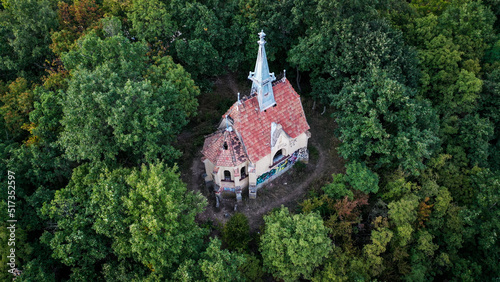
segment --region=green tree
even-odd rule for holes
[[[476,100],[481,89],[481,80],[476,77],[477,68],[472,68],[466,69],[461,67],[465,60],[463,60],[463,52],[451,37],[445,35],[441,30],[438,17],[432,14],[416,20],[413,28],[410,28],[408,36],[417,47],[422,71],[421,86],[421,91],[424,97],[430,99],[437,109],[438,108],[441,114],[451,114],[465,111],[470,112]],[[474,64],[472,60],[470,64]]]
[[[407,25],[407,36],[409,43],[418,48],[422,78],[421,95],[429,99],[442,117],[442,137],[452,140],[457,137],[448,135],[458,133],[458,124],[453,122],[468,113],[473,114],[476,109],[483,82],[481,78],[481,64],[486,52],[494,43],[495,39],[493,31],[494,16],[488,7],[484,6],[480,1],[452,1],[439,17],[431,13],[424,17],[415,19],[413,23]],[[443,143],[449,143],[445,139]]]
[[[8,137],[12,138],[14,140],[19,139],[24,137],[26,132],[22,128],[24,124],[28,122],[29,113],[33,110],[33,91],[27,80],[19,76],[17,79],[9,84],[7,89],[3,89],[6,92],[0,93],[0,100],[3,104],[0,108],[0,112],[10,133]]]
[[[338,247],[334,246],[333,251],[325,263],[323,269],[316,271],[312,281],[316,282],[337,281],[369,281],[371,276],[369,272],[369,266],[364,258],[354,253],[345,251]]]
[[[330,104],[335,95],[340,92],[345,83],[362,75],[363,71],[374,67],[386,70],[399,82],[415,88],[418,77],[414,51],[403,44],[401,32],[395,30],[384,20],[379,18],[378,10],[384,10],[388,8],[385,1],[380,2],[364,1],[346,1],[342,0],[332,1],[321,0],[315,6],[315,10],[307,29],[305,37],[301,37],[296,45],[289,52],[289,62],[300,70],[310,72],[313,98],[325,104]]]
[[[372,172],[364,163],[359,163],[355,161],[346,165],[346,180],[353,188],[362,192],[366,194],[371,193],[377,193],[379,187],[378,186],[379,178],[377,174]]]
[[[240,266],[239,270],[242,274],[243,277],[248,281],[254,281],[258,282],[262,281],[262,277],[264,276],[264,272],[262,268],[262,264],[260,259],[255,255],[244,254],[246,260],[244,264]]]
[[[489,147],[490,147],[489,141],[493,138],[494,130],[493,124],[486,118],[480,118],[478,114],[474,115],[468,115],[460,120],[459,130],[460,134],[457,139],[458,143],[466,152],[471,165],[475,166],[488,167],[488,157],[490,153]]]
[[[45,231],[41,237],[41,241],[49,246],[53,250],[52,257],[59,260],[64,264],[72,268],[72,276],[77,277],[84,277],[87,279],[97,279],[98,275],[93,270],[97,266],[111,253],[111,240],[105,236],[96,233],[92,228],[95,220],[94,211],[90,208],[90,201],[92,194],[92,185],[98,181],[100,172],[102,167],[95,165],[92,167],[87,164],[74,169],[72,177],[68,186],[56,192],[54,199],[52,201],[44,203],[41,213],[55,222],[55,227]]]
[[[472,177],[473,185],[477,191],[477,195],[473,200],[471,206],[463,211],[460,215],[465,224],[464,236],[466,251],[464,254],[465,259],[479,265],[480,267],[480,272],[476,274],[484,280],[494,279],[500,275],[500,268],[497,262],[500,258],[500,242],[498,231],[500,228],[500,208],[498,205],[500,198],[500,173],[484,169]],[[468,274],[464,268],[462,274]]]
[[[389,218],[394,225],[396,232],[396,239],[400,246],[405,246],[411,241],[412,235],[415,229],[414,227],[417,217],[417,209],[419,202],[417,196],[410,194],[397,201],[394,201],[388,204],[389,209],[388,214]]]
[[[438,15],[442,13],[450,3],[450,1],[444,0],[412,0],[410,5],[421,15],[425,15],[429,13],[431,13],[435,15]]]
[[[164,3],[156,0],[152,1],[133,0],[127,18],[131,21],[132,25],[131,32],[137,36],[137,39],[144,39],[148,42],[153,43],[156,41],[163,41],[167,43],[172,40],[177,29],[177,23],[174,22],[169,12],[168,6]]]
[[[201,256],[199,263],[201,271],[204,277],[208,281],[244,281],[238,268],[245,263],[245,258],[243,255],[235,253],[230,253],[229,251],[220,249],[221,243],[219,239],[211,239],[207,249]]]
[[[250,229],[247,217],[243,214],[238,212],[233,215],[230,219],[224,226],[222,235],[223,241],[228,247],[231,250],[244,250],[248,248],[248,244],[250,241]]]
[[[61,92],[58,93],[46,90],[41,87],[36,87],[33,92],[34,108],[29,114],[29,119],[30,123],[25,123],[22,128],[29,131],[29,137],[24,141],[22,145],[10,151],[10,158],[8,161],[10,169],[22,174],[24,176],[20,180],[28,195],[32,193],[41,186],[50,187],[51,190],[59,189],[65,186],[68,182],[71,176],[72,165],[63,155],[63,151],[57,142],[61,130],[61,126],[59,122],[62,117]]]
[[[207,232],[195,223],[195,216],[204,209],[206,201],[201,195],[188,192],[186,186],[180,179],[176,167],[170,168],[161,163],[149,166],[143,165],[140,170],[120,168],[113,170],[101,164],[84,164],[73,170],[73,176],[67,187],[57,191],[53,200],[44,204],[41,212],[56,223],[56,230],[45,231],[41,240],[53,249],[53,257],[71,267],[73,277],[87,279],[100,277],[92,269],[104,267],[103,275],[108,276],[114,274],[125,275],[127,269],[134,268],[136,272],[131,272],[131,276],[143,273],[168,277],[185,260],[198,255],[203,245],[202,238]],[[108,268],[113,266],[119,267],[114,270]],[[143,267],[132,267],[138,263]]]
[[[493,169],[500,170],[500,112],[496,109],[500,108],[500,96],[497,94],[500,93],[500,67],[496,67],[490,72],[486,74],[483,85],[483,91],[479,103],[479,107],[480,111],[484,117],[489,119],[492,124],[494,129],[493,138],[490,142],[491,146],[489,148],[489,166]]]
[[[11,233],[13,229],[8,228],[10,223],[2,223],[0,227],[0,242],[2,245],[0,249],[3,255],[0,261],[2,263],[0,267],[1,275],[0,273],[0,278],[5,281],[12,280],[15,276],[9,271],[14,271],[9,264],[11,260],[8,256],[14,255],[15,262],[14,264],[16,269],[22,269],[23,264],[27,263],[27,259],[33,250],[33,248],[28,244],[27,239],[27,232],[21,228],[17,224],[15,230],[15,241],[8,241],[12,238]],[[16,252],[10,252],[13,248]]]
[[[385,270],[383,257],[380,255],[387,251],[387,246],[391,240],[393,236],[393,232],[386,227],[380,226],[371,231],[371,244],[368,244],[363,247],[363,255],[366,260],[366,262],[369,266],[369,273],[374,276],[381,274]]]
[[[64,127],[60,140],[68,158],[75,161],[87,160],[112,162],[120,158],[122,161],[135,163],[150,162],[158,158],[169,160],[178,157],[180,153],[171,146],[175,136],[195,113],[197,102],[195,98],[199,91],[182,67],[173,63],[170,57],[158,57],[149,62],[146,56],[146,46],[141,43],[132,43],[120,34],[102,39],[93,32],[79,40],[79,48],[67,53],[63,58],[64,65],[71,70],[72,75],[63,105],[64,116],[61,122]],[[111,28],[116,21],[111,20],[105,23]],[[116,33],[115,27],[106,32]]]
[[[291,215],[286,207],[283,207],[264,217],[265,225],[264,233],[261,238],[260,247],[260,251],[262,255],[264,268],[274,275],[277,278],[287,281],[291,281],[299,279],[300,277],[309,278],[316,267],[319,265],[332,249],[331,242],[327,235],[327,229],[323,226],[323,222],[320,216],[315,213],[301,214]]]
[[[186,184],[182,182],[176,167],[168,168],[162,163],[148,166],[143,165],[140,170],[134,170],[127,180],[127,184],[131,187],[127,196],[123,201],[127,211],[129,226],[131,250],[137,260],[152,269],[166,273],[165,270],[173,270],[172,266],[178,265],[185,259],[198,253],[202,242],[202,236],[206,234],[205,230],[199,227],[195,220],[196,215],[202,211],[206,204],[206,199],[200,194],[187,191]]]
[[[327,196],[333,199],[338,199],[347,196],[351,199],[354,197],[353,192],[349,189],[345,179],[345,174],[332,174],[333,180],[331,183],[329,183],[322,187],[322,189]]]
[[[126,281],[135,281],[154,280],[157,276],[153,273],[145,266],[140,263],[130,259],[124,259],[120,260],[112,260],[107,263],[103,264],[102,271],[103,277],[105,281],[115,282]]]
[[[0,69],[4,71],[14,72],[19,76],[29,79],[37,78],[43,72],[45,60],[49,59],[51,55],[49,47],[50,41],[50,32],[58,27],[57,16],[55,11],[54,2],[47,0],[24,0],[20,1],[3,1],[4,10],[2,10],[0,20],[2,23],[3,31],[7,38],[0,43],[9,45],[2,48],[11,49],[7,54],[3,55],[0,65]]]
[[[377,169],[383,167],[395,168],[400,167],[405,171],[414,174],[418,174],[418,170],[424,167],[423,160],[430,157],[438,143],[436,123],[437,118],[433,110],[426,101],[420,101],[414,98],[415,92],[390,77],[387,72],[374,69],[370,71],[361,79],[354,83],[347,84],[338,95],[334,97],[333,104],[339,110],[333,114],[339,126],[340,139],[344,142],[339,147],[340,154],[345,158],[362,162]]]

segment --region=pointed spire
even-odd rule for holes
[[[258,98],[259,106],[261,112],[268,108],[276,104],[272,87],[272,83],[276,78],[274,74],[269,72],[269,70],[265,48],[264,46],[266,42],[264,38],[266,34],[262,30],[259,34],[260,40],[258,41],[259,47],[258,54],[255,67],[255,71],[250,73],[248,78],[253,81],[252,85],[251,94],[256,93]]]

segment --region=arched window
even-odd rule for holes
[[[279,161],[283,158],[283,149],[281,149],[277,151],[273,158],[273,163],[275,163]]]
[[[241,179],[243,179],[247,177],[246,171],[246,167],[244,166],[243,166],[240,171]]]
[[[231,175],[230,171],[226,170],[224,172],[224,181],[231,181]]]

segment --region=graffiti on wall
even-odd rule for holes
[[[266,181],[276,174],[284,170],[286,167],[291,166],[297,161],[298,155],[298,151],[296,151],[289,157],[283,161],[274,168],[258,177],[256,182],[257,184],[258,185]]]
[[[307,149],[306,148],[302,148],[298,150],[298,158],[303,159],[307,159],[309,158]]]

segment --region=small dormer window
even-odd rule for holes
[[[228,146],[227,142],[224,142],[223,146],[224,150],[228,150]]]

